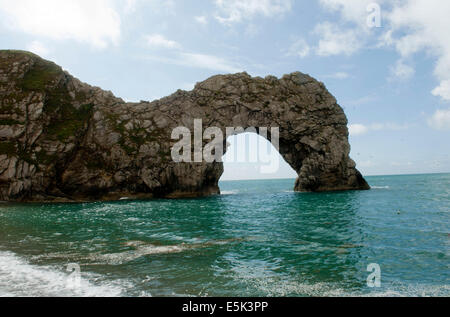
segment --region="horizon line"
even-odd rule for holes
[[[375,177],[394,176],[408,176],[429,175],[435,175],[446,174],[450,174],[450,172],[433,172],[431,173],[416,173],[396,174],[385,174],[367,175],[363,175],[363,177]],[[278,178],[262,178],[242,179],[231,179],[219,180],[219,182],[236,181],[247,181],[268,180],[296,180],[296,178],[285,177],[282,177]]]

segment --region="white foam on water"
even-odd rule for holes
[[[388,186],[371,186],[372,189],[390,189],[390,187]]]
[[[450,296],[450,284],[434,285],[395,282],[397,283],[382,283],[382,288],[371,288],[367,287],[357,290],[348,289],[343,283],[330,283],[324,282],[320,283],[312,283],[308,281],[297,280],[293,280],[286,276],[279,276],[263,267],[244,267],[240,270],[234,271],[232,275],[234,279],[244,282],[249,290],[254,289],[264,293],[264,296],[275,297],[296,296],[319,297],[446,297]]]
[[[154,255],[176,253],[184,252],[185,250],[194,248],[187,245],[161,246],[156,246],[137,241],[133,241],[125,244],[125,245],[137,248],[134,250],[107,254],[95,253],[85,256],[78,254],[56,253],[48,253],[31,257],[33,260],[52,259],[76,261],[81,261],[81,263],[92,265],[120,265],[137,259],[149,255]]]
[[[234,239],[214,240],[206,242],[189,244],[187,243],[183,243],[175,245],[167,245],[163,246],[155,245],[142,241],[130,241],[124,244],[127,246],[135,248],[135,250],[126,251],[118,253],[104,254],[93,254],[85,258],[80,258],[83,260],[93,261],[98,264],[120,265],[140,258],[145,256],[154,255],[170,254],[186,252],[186,251],[206,248],[212,246],[217,246],[244,241],[249,239],[239,238],[232,238]]]
[[[370,292],[361,296],[380,297],[446,297],[450,296],[450,285],[447,284],[439,285],[413,284],[399,283],[395,283],[387,287],[379,289],[374,289]]]
[[[232,238],[234,239],[214,240],[205,242],[189,243],[184,243],[173,245],[155,245],[142,241],[129,241],[123,245],[134,248],[134,250],[107,254],[95,253],[85,256],[80,254],[60,253],[48,253],[30,257],[32,260],[55,259],[77,262],[81,261],[82,264],[95,265],[120,265],[146,256],[179,253],[191,250],[206,248],[212,246],[217,246],[249,240],[251,238]]]
[[[112,265],[118,265],[135,260],[142,257],[150,255],[168,254],[175,253],[179,253],[184,251],[190,248],[186,245],[162,246],[146,245],[135,246],[136,250],[121,252],[122,253],[102,254],[94,255],[90,257],[91,260]]]
[[[239,193],[239,191],[237,190],[231,190],[229,191],[221,191],[221,195],[235,195]]]
[[[293,295],[319,297],[448,297],[450,294],[450,285],[429,285],[413,284],[391,285],[378,289],[371,289],[367,288],[365,291],[361,290],[358,291],[345,289],[344,285],[337,283],[318,283],[312,284],[307,282],[295,281],[282,281],[272,278],[267,278],[256,281],[254,279],[251,284],[271,296],[291,296]]]
[[[51,297],[55,296],[60,297],[114,297],[121,296],[124,290],[124,286],[111,282],[107,283],[103,282],[98,282],[94,284],[100,277],[89,273],[81,272],[79,282],[74,287],[73,280],[69,273],[57,267],[34,265],[12,253],[2,251],[0,254],[0,297],[10,297],[14,296],[27,297]]]
[[[121,281],[99,282],[100,277],[90,273],[81,273],[80,287],[72,288],[68,286],[69,273],[57,267],[34,265],[11,252],[0,252],[0,297],[28,296],[37,297],[49,297],[53,296],[64,297],[101,297],[105,296],[112,297],[125,296],[125,290],[131,290],[134,285]],[[344,297],[352,296],[373,297],[442,297],[450,295],[450,285],[446,284],[440,285],[431,285],[396,283],[385,285],[379,289],[369,289],[357,291],[348,290],[338,283],[314,283],[285,279],[281,276],[271,275],[268,271],[264,271],[251,273],[243,271],[235,272],[233,278],[237,278],[247,284],[249,289],[257,289],[269,296],[290,296],[294,295],[305,296]],[[166,247],[142,246],[141,242],[130,242],[130,245],[141,246],[133,257],[144,254],[167,253],[180,252],[181,246]],[[141,292],[139,296],[152,296],[146,292]],[[119,260],[123,260],[120,255],[125,256],[119,252]],[[113,257],[108,259],[117,260]]]

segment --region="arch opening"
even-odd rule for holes
[[[223,157],[224,171],[219,181],[261,180],[280,179],[292,179],[294,184],[298,175],[295,171],[286,161],[272,143],[265,138],[256,133],[250,133],[248,132],[228,137],[227,142],[227,149],[226,153]]]

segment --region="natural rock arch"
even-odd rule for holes
[[[349,156],[350,150],[346,115],[323,84],[302,73],[292,73],[279,79],[275,77],[253,78],[245,73],[215,76],[197,85],[189,92],[180,90],[168,97],[152,102],[127,103],[110,93],[83,83],[66,73],[58,66],[31,53],[15,51],[0,51],[0,200],[19,201],[103,200],[107,199],[161,197],[195,197],[220,193],[218,182],[223,172],[223,163],[175,163],[171,158],[171,149],[176,140],[170,140],[173,128],[184,126],[194,131],[194,119],[202,119],[205,127],[217,126],[225,132],[225,127],[280,127],[280,153],[299,175],[295,187],[296,191],[323,191],[369,189],[368,185]]]

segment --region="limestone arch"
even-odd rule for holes
[[[349,154],[347,119],[343,110],[321,82],[299,72],[286,75],[279,79],[272,76],[264,78],[252,77],[245,73],[215,76],[197,84],[192,91],[178,91],[170,96],[151,102],[128,103],[108,92],[81,82],[54,64],[28,52],[0,50],[0,97],[2,116],[7,124],[0,127],[0,200],[13,201],[75,201],[114,200],[122,198],[193,197],[212,195],[220,192],[218,183],[224,169],[221,162],[175,163],[171,157],[171,131],[182,125],[192,130],[195,119],[202,119],[206,127],[217,127],[224,131],[228,127],[279,127],[280,134],[279,152],[297,173],[296,191],[325,191],[370,189]]]
[[[334,97],[329,93],[323,84],[304,74],[298,72],[284,76],[281,80],[271,76],[264,78],[252,78],[246,73],[224,76],[215,76],[199,84],[190,92],[179,92],[184,98],[197,100],[195,113],[209,126],[219,127],[226,136],[226,127],[241,127],[245,129],[256,127],[279,128],[279,153],[298,174],[294,190],[301,192],[313,192],[351,190],[365,190],[370,188],[358,170],[354,161],[349,157],[350,149],[346,116]],[[217,174],[210,173],[217,181],[204,183],[206,192],[218,192],[218,181],[223,171],[222,163],[212,163]],[[179,113],[181,117],[188,115],[191,119],[196,117],[181,108]],[[182,104],[191,111],[193,105],[189,104]],[[270,143],[271,139],[270,133],[267,138]],[[208,170],[208,164],[203,167]]]

